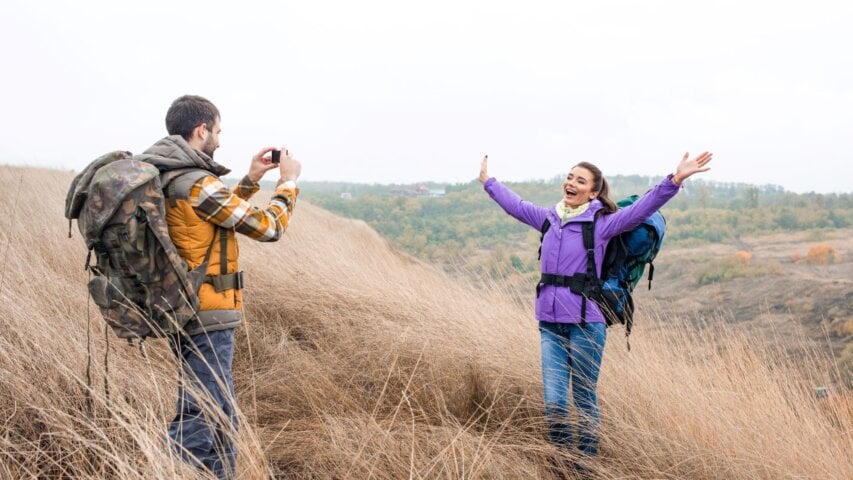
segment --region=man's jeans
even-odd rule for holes
[[[546,415],[549,427],[549,436],[554,444],[568,449],[572,449],[572,423],[570,418],[569,401],[570,385],[572,402],[577,418],[577,432],[578,450],[587,455],[593,456],[597,454],[598,444],[598,433],[600,421],[596,391],[596,387],[606,336],[606,328],[604,323],[571,324],[540,322],[542,366]]]
[[[238,425],[235,410],[235,397],[231,370],[234,347],[234,328],[190,336],[173,337],[171,341],[173,353],[182,361],[181,378],[178,394],[177,413],[170,425],[168,433],[174,447],[185,461],[191,464],[208,469],[221,479],[234,477],[236,456],[236,437]]]

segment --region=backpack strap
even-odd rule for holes
[[[232,289],[239,290],[244,287],[244,279],[242,271],[230,273],[227,272],[227,233],[225,228],[218,227],[220,244],[220,275],[207,275],[204,280],[204,283],[213,285],[215,290],[219,292]]]
[[[660,251],[665,233],[667,224],[666,219],[661,212],[656,212],[647,220],[647,224],[651,226],[654,233],[654,241],[652,249],[652,253],[647,262],[649,266],[648,285],[649,291],[651,288],[651,283],[653,278],[654,268],[653,261],[659,251]]]
[[[227,236],[224,228],[219,228],[220,250],[220,275],[224,275],[227,274]]]
[[[543,240],[544,242],[544,237],[547,232],[550,228],[551,224],[550,225],[550,220],[546,217],[540,229],[541,236],[540,237],[540,244],[538,252],[537,260],[541,260],[542,247]]]
[[[647,262],[649,266],[648,283],[648,288],[650,291],[654,272],[654,266],[652,261]]]
[[[213,175],[212,173],[206,170],[195,168],[183,168],[168,171],[161,174],[161,185],[164,195],[168,200],[170,206],[175,208],[178,200],[187,199],[193,186],[204,177]]]
[[[584,246],[587,256],[587,268],[584,285],[584,293],[582,294],[581,317],[581,323],[583,326],[586,322],[587,299],[595,294],[595,287],[598,283],[598,279],[595,266],[594,243],[594,230],[597,216],[594,216],[592,222],[584,222],[582,225],[582,233]]]

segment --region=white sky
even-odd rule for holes
[[[172,99],[188,92],[208,97],[221,109],[223,133],[217,160],[244,174],[251,154],[265,145],[286,144],[303,163],[303,179],[368,182],[467,181],[476,177],[482,153],[490,154],[491,174],[506,180],[553,177],[582,159],[598,164],[606,174],[662,175],[671,171],[684,151],[712,150],[716,157],[705,179],[781,185],[792,191],[850,192],[853,169],[853,1],[517,1],[318,1],[242,2],[184,1],[2,1],[0,12],[0,163],[27,164],[78,170],[103,152],[123,148],[139,153],[165,134],[164,115]]]

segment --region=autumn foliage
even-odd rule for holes
[[[841,261],[841,256],[837,250],[833,246],[825,244],[818,244],[812,246],[809,248],[805,259],[810,263],[822,265],[837,263]]]

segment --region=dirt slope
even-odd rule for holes
[[[844,229],[818,234],[811,232],[796,232],[744,238],[736,245],[715,244],[696,247],[666,247],[655,263],[656,268],[652,291],[646,291],[642,282],[638,288],[638,300],[652,298],[677,315],[700,319],[721,314],[740,327],[752,329],[774,341],[805,332],[814,343],[825,345],[829,341],[836,353],[852,341],[851,332],[845,332],[844,325],[853,322],[853,229]],[[736,256],[747,251],[751,257],[744,271],[757,276],[739,278],[702,285],[698,281],[702,272]],[[833,263],[819,264],[808,260],[808,249],[819,245],[832,247],[837,254]]]

